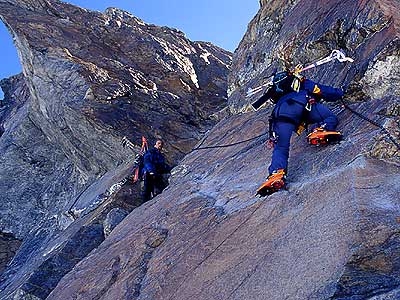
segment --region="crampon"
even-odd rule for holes
[[[285,174],[284,170],[279,170],[275,172],[268,176],[267,180],[257,189],[256,196],[264,197],[268,195],[270,195],[284,188],[285,184]]]
[[[325,145],[335,143],[339,143],[342,139],[342,135],[340,132],[336,131],[326,131],[325,129],[321,128],[316,128],[314,131],[309,134],[308,133],[307,139],[309,144],[318,146],[321,145]]]

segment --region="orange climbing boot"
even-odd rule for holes
[[[323,145],[340,142],[342,139],[342,135],[340,132],[336,131],[329,131],[321,127],[319,127],[315,129],[311,133],[307,135],[307,139],[309,144],[319,146],[319,145]]]
[[[285,180],[286,178],[284,169],[280,169],[276,171],[275,171],[267,177],[267,179],[257,190],[256,197],[258,194],[261,198],[262,197],[266,196],[278,191],[284,187],[285,185]]]

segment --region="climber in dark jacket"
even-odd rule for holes
[[[287,72],[280,72],[275,75],[273,79],[273,85],[263,97],[269,97],[275,104],[270,119],[270,140],[274,145],[271,163],[268,170],[269,174],[265,183],[257,191],[261,196],[272,193],[284,187],[288,164],[290,141],[293,132],[297,132],[301,123],[312,124],[316,124],[315,132],[321,132],[329,134],[341,134],[336,131],[338,123],[338,119],[334,113],[326,106],[318,101],[322,99],[329,102],[339,100],[343,95],[343,91],[340,89],[315,83],[315,82]]]
[[[162,140],[158,139],[155,144],[153,148],[148,150],[144,155],[144,164],[143,171],[144,185],[142,191],[142,198],[144,203],[163,191],[167,185],[164,180],[163,175],[170,172],[171,170],[170,166],[166,162],[165,157],[162,152],[163,144]]]

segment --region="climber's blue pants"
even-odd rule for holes
[[[277,137],[277,140],[273,150],[272,156],[272,160],[268,170],[270,175],[274,171],[280,169],[284,169],[287,173],[288,160],[289,156],[290,140],[292,133],[298,127],[291,123],[277,121],[274,122],[273,129]]]
[[[277,141],[274,147],[272,155],[272,160],[268,170],[270,174],[275,171],[280,169],[284,169],[287,174],[287,172],[289,155],[290,141],[293,132],[297,130],[297,126],[293,123],[286,122],[282,121],[275,121],[273,125],[273,129],[277,137]],[[311,111],[307,113],[307,124],[317,124],[317,126],[325,124],[325,129],[330,131],[335,130],[338,124],[338,119],[327,106],[319,103],[314,103],[312,107]]]
[[[325,129],[329,131],[337,130],[336,129],[336,128],[338,124],[338,119],[334,113],[326,106],[320,103],[316,103],[312,105],[312,107],[311,111],[307,113],[307,123],[310,124],[317,124],[317,126],[320,126],[325,124]]]

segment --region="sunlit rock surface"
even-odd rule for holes
[[[221,109],[226,101],[226,78],[230,61],[230,53],[207,43],[188,41],[183,33],[173,29],[146,24],[126,12],[110,8],[105,13],[91,12],[56,1],[0,1],[0,15],[13,34],[23,66],[25,91],[12,93],[5,81],[6,98],[4,102],[12,104],[24,96],[32,99],[19,111],[26,114],[26,118],[8,118],[4,120],[2,172],[7,179],[2,188],[10,191],[5,202],[12,203],[12,199],[20,198],[23,209],[37,201],[42,206],[41,213],[37,209],[31,210],[29,218],[17,221],[23,226],[17,229],[19,235],[23,236],[31,225],[48,213],[58,214],[61,209],[67,210],[75,199],[96,180],[128,158],[130,154],[120,146],[119,140],[125,134],[135,143],[140,143],[141,135],[145,135],[150,139],[159,136],[166,140],[170,160],[175,163],[200,139],[202,135],[215,121],[209,116]],[[9,217],[2,220],[2,227],[11,228],[19,226]],[[48,177],[50,170],[54,170],[53,179]],[[11,179],[10,173],[19,174]],[[14,128],[17,121],[22,124]],[[55,184],[49,186],[49,180]]]

